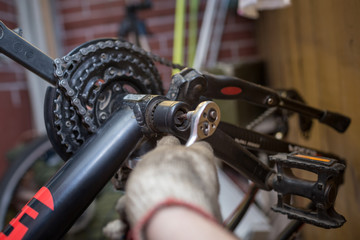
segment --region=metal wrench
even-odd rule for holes
[[[191,119],[190,125],[190,135],[188,140],[186,143],[187,147],[191,145],[195,142],[206,138],[212,135],[215,131],[220,122],[220,109],[218,105],[214,102],[210,101],[207,101],[200,103],[194,111],[189,111],[187,114],[187,119]]]

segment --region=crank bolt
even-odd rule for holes
[[[66,121],[65,124],[68,128],[70,128],[72,124],[71,123],[70,121]]]
[[[103,112],[103,113],[100,114],[100,119],[102,120],[106,120],[107,118],[107,114]]]
[[[217,114],[216,110],[212,109],[209,111],[209,121],[214,122],[217,118]]]
[[[267,104],[269,105],[273,105],[274,103],[274,99],[271,97],[270,96],[267,100]]]
[[[208,136],[209,134],[209,126],[208,122],[204,122],[202,126],[201,127],[202,130],[205,136]]]
[[[178,127],[182,126],[186,121],[187,119],[187,115],[184,111],[180,110],[176,112],[175,117],[175,125]]]
[[[113,91],[120,92],[121,90],[121,85],[119,84],[115,84],[113,88],[115,90]]]

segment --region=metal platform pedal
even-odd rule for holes
[[[337,228],[343,225],[346,221],[344,217],[335,211],[334,206],[337,194],[338,186],[342,183],[344,171],[346,167],[345,164],[335,159],[297,154],[296,152],[289,154],[277,154],[270,157],[270,161],[275,163],[277,171],[276,177],[272,180],[273,188],[278,194],[278,200],[277,205],[272,207],[272,210],[288,215],[289,218],[295,219],[321,227],[326,228]],[[309,180],[301,179],[293,174],[292,169],[297,168],[317,174],[317,180]],[[295,195],[303,197],[311,200],[311,207],[307,209],[294,206],[293,198]]]

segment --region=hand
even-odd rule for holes
[[[158,210],[171,206],[181,206],[192,210],[208,218],[212,218],[220,223],[221,219],[220,209],[218,201],[219,187],[217,175],[215,159],[212,149],[209,144],[202,142],[198,142],[188,147],[182,146],[177,138],[168,136],[162,139],[158,142],[158,146],[152,151],[144,155],[130,176],[126,186],[126,193],[124,197],[119,200],[118,209],[123,215],[125,208],[125,213],[127,220],[135,233],[138,231],[141,233],[144,227]]]

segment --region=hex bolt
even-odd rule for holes
[[[205,136],[208,136],[209,132],[209,126],[208,122],[204,122],[202,126],[204,128],[202,130]]]
[[[114,90],[114,91],[118,92],[121,91],[121,85],[119,84],[115,84],[113,88]]]
[[[100,115],[100,119],[102,120],[106,120],[107,118],[107,114],[104,112],[103,111]]]
[[[216,110],[212,109],[210,110],[208,116],[209,114],[209,119],[212,123],[213,122],[217,119],[217,114]]]
[[[267,100],[267,104],[269,105],[273,105],[274,103],[274,99],[271,97],[270,96]]]
[[[66,121],[65,124],[68,128],[72,126],[70,125],[72,125],[70,121]]]
[[[183,125],[187,119],[187,115],[185,111],[181,110],[179,110],[175,113],[175,117],[174,122],[177,127],[179,127]]]
[[[284,134],[282,132],[278,132],[275,134],[275,138],[278,139],[283,139],[284,138]]]

